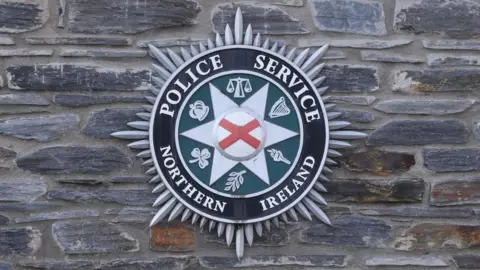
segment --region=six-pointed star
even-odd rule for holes
[[[212,132],[217,119],[221,117],[223,113],[234,108],[247,108],[253,111],[259,116],[264,117],[267,98],[269,87],[269,82],[246,100],[239,106],[210,82],[209,86],[212,100],[213,111],[215,120],[206,123],[186,131],[180,134],[181,135],[215,148],[213,156],[212,167],[209,183],[210,186],[220,179],[223,175],[239,163],[241,163],[252,172],[256,175],[264,182],[269,185],[270,181],[267,168],[266,157],[264,148],[298,135],[298,133],[279,126],[269,122],[264,118],[266,133],[266,140],[262,150],[254,157],[245,161],[240,161],[232,160],[226,157],[216,148]]]

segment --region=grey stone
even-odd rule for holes
[[[418,34],[440,34],[446,37],[462,39],[480,37],[480,4],[476,1],[442,0],[404,0],[400,1],[396,1],[395,12],[394,29],[399,32],[404,32]]]
[[[396,100],[392,100],[382,101],[376,104],[374,108],[377,110],[387,113],[398,114],[430,115],[446,115],[459,113],[463,112],[472,106],[476,102],[473,100],[454,100],[450,99],[440,100]]]
[[[415,178],[411,179],[385,180],[373,179],[355,179],[337,180],[326,183],[324,185],[328,191],[328,193],[323,194],[327,201],[344,202],[369,203],[396,203],[400,202],[407,203],[412,203],[421,202],[425,191],[425,184],[423,180]]]
[[[105,147],[62,146],[53,146],[38,150],[30,154],[17,158],[16,163],[18,167],[35,173],[46,174],[59,174],[78,173],[89,174],[104,173],[129,168],[132,162],[125,154],[113,146]]]
[[[48,0],[9,0],[7,1],[3,1],[0,5],[0,32],[7,33],[20,33],[37,29],[41,27],[45,24],[49,17]]]
[[[426,40],[422,41],[424,48],[442,50],[480,50],[480,41],[478,40]]]
[[[464,148],[460,149],[423,149],[424,166],[430,170],[437,172],[457,172],[480,171],[480,148]]]
[[[86,185],[90,186],[95,185],[100,185],[104,183],[102,180],[92,179],[60,179],[56,182],[63,184],[67,184],[82,185]]]
[[[457,254],[452,256],[455,264],[459,269],[479,269],[480,267],[480,256],[473,254]]]
[[[9,223],[10,219],[9,217],[4,215],[0,214],[0,225],[4,225]]]
[[[253,4],[248,2],[243,3],[227,4],[219,4],[212,12],[212,21],[213,31],[223,34],[227,23],[233,26],[235,14],[238,7],[240,7],[242,11],[244,25],[251,24],[254,32],[255,33],[279,35],[286,34],[304,34],[309,32],[303,25],[301,21],[292,17],[282,9],[274,6],[257,3]]]
[[[95,96],[91,95],[69,94],[56,94],[54,98],[55,103],[63,106],[72,107],[82,107],[86,106],[107,104],[118,103],[144,103],[145,99],[143,95],[137,96],[115,95],[103,95]]]
[[[0,255],[5,256],[16,254],[24,255],[31,254],[35,253],[41,246],[41,232],[37,229],[30,227],[21,227],[17,228],[0,228]]]
[[[15,93],[13,94],[1,94],[0,97],[0,105],[27,105],[46,106],[51,105],[49,101],[43,97],[39,95],[30,93]]]
[[[390,216],[401,217],[424,218],[469,218],[475,215],[472,209],[464,208],[459,209],[457,208],[443,208],[421,207],[396,207],[394,208],[377,208],[361,209],[359,210],[361,214],[371,216]]]
[[[65,6],[65,1],[67,0],[58,0],[58,19],[57,27],[62,28],[64,28],[65,24],[64,19],[64,14],[66,9]]]
[[[370,123],[374,121],[375,119],[374,115],[371,112],[354,110],[335,110],[337,111],[342,113],[342,114],[339,119],[340,120],[359,123]]]
[[[50,56],[53,54],[53,50],[47,49],[42,50],[28,49],[0,49],[0,57],[16,57],[25,56],[29,57],[34,56]]]
[[[47,186],[42,182],[38,181],[31,181],[27,180],[17,181],[10,180],[6,181],[0,181],[0,202],[31,202],[46,193]]]
[[[2,147],[0,147],[0,159],[13,158],[14,158],[18,155],[17,154],[15,151]]]
[[[65,254],[81,254],[104,253],[132,252],[139,250],[139,243],[132,236],[110,223],[103,221],[96,220],[94,221],[61,221],[57,222],[52,225],[52,233],[55,240]]]
[[[475,139],[479,140],[480,138],[480,119],[473,119],[473,132]]]
[[[144,258],[137,258],[117,259],[108,261],[104,261],[96,268],[103,270],[128,270],[132,269],[153,270],[165,269],[172,270],[197,269],[195,268],[188,268],[191,266],[195,267],[197,260],[194,256],[178,256],[176,257],[166,257]]]
[[[268,2],[272,2],[273,4],[285,6],[294,6],[299,7],[303,6],[303,0],[268,0]]]
[[[0,36],[0,45],[13,45],[15,44],[12,38],[8,37],[4,37]]]
[[[355,105],[367,106],[372,104],[378,99],[374,96],[332,96],[331,98],[331,102],[336,103],[348,104]]]
[[[25,106],[7,105],[4,105],[0,106],[0,116],[8,116],[13,115],[17,116],[21,114],[34,114],[46,112],[50,112],[50,108],[43,106]]]
[[[133,188],[125,189],[97,188],[63,188],[61,189],[49,191],[47,195],[48,199],[57,199],[75,202],[96,202],[115,203],[134,206],[148,206],[152,205],[158,195],[156,194],[152,194],[150,188],[134,189]]]
[[[206,44],[207,40],[208,39],[202,38],[198,38],[187,37],[183,38],[171,38],[153,39],[149,39],[141,40],[137,42],[137,46],[141,48],[148,48],[148,45],[152,45],[159,48],[168,47],[188,46],[192,45],[197,46],[201,43]]]
[[[467,142],[469,131],[463,123],[457,120],[394,120],[385,124],[376,130],[369,134],[367,141],[367,145],[372,146],[399,145],[416,145],[439,144],[463,144]]]
[[[51,210],[57,208],[58,208],[62,205],[57,204],[43,203],[0,203],[0,211],[16,212],[25,213],[23,212],[29,213],[37,211]]]
[[[355,216],[341,216],[331,220],[332,226],[321,224],[315,225],[301,232],[300,241],[304,243],[330,245],[339,245],[359,247],[373,247],[380,248],[385,247],[390,236],[391,228],[385,221],[361,217]]]
[[[321,74],[326,77],[324,84],[329,87],[329,92],[334,93],[340,92],[351,93],[371,92],[379,89],[378,69],[373,66],[345,65],[326,65]],[[344,79],[348,77],[348,80]]]
[[[381,40],[371,39],[337,40],[315,39],[303,38],[298,40],[299,47],[318,47],[323,45],[328,44],[332,47],[349,48],[354,48],[377,49],[386,49],[410,44],[413,40]]]
[[[403,256],[395,255],[393,256],[376,256],[367,260],[366,263],[367,266],[416,266],[433,267],[437,267],[448,266],[448,263],[441,259],[437,257],[425,255],[426,256]]]
[[[98,216],[98,212],[93,210],[73,210],[69,211],[45,213],[32,214],[27,217],[25,217],[15,218],[15,222],[18,223],[26,223],[42,221],[51,220],[67,219],[71,219],[89,217],[96,217]]]
[[[151,178],[146,176],[137,176],[139,177],[133,176],[119,176],[117,177],[113,177],[110,181],[110,183],[147,183],[149,182]]]
[[[416,64],[425,62],[425,58],[421,57],[410,55],[401,54],[389,52],[367,51],[361,51],[361,54],[362,60],[369,61],[377,62],[398,63],[409,63]]]
[[[110,34],[136,34],[151,29],[195,24],[197,16],[201,9],[197,1],[190,0],[161,1],[151,0],[144,0],[141,5],[137,2],[121,2],[114,0],[104,0],[91,2],[82,0],[68,0],[68,19],[67,24],[69,32],[99,34],[99,33]]]
[[[13,270],[13,265],[7,262],[1,261],[0,262],[0,270]]]
[[[69,115],[60,115],[40,117],[20,118],[16,118],[3,121],[0,122],[0,134],[9,136],[25,140],[33,140],[41,142],[48,142],[60,139],[63,136],[68,132],[76,127],[80,119],[75,115],[67,114]]]
[[[118,131],[132,129],[127,126],[128,122],[136,121],[140,119],[136,116],[136,113],[143,112],[145,111],[141,108],[134,109],[130,108],[126,108],[122,109],[107,109],[99,111],[94,111],[88,121],[85,127],[82,132],[88,136],[105,139],[111,139],[111,133]]]
[[[87,65],[79,65],[63,63],[57,64],[39,64],[15,66],[11,66],[7,67],[7,71],[8,85],[10,89],[23,90],[47,90],[52,91],[77,90],[81,91],[116,90],[148,90],[150,86],[150,70],[138,69],[111,68]]]
[[[435,54],[429,54],[427,57],[429,66],[480,66],[480,56],[476,55],[461,55],[441,54],[437,53]]]
[[[327,60],[344,59],[346,58],[345,54],[341,51],[329,50],[322,58],[322,59]]]
[[[19,264],[24,267],[29,268],[47,270],[79,270],[77,269],[84,270],[94,270],[94,264],[92,261],[82,260],[77,260],[73,261],[69,260],[59,261],[47,260],[45,261],[20,261]]]
[[[440,206],[455,205],[480,204],[480,194],[478,191],[480,188],[480,178],[472,178],[470,179],[449,180],[438,182],[432,183],[430,194],[430,205]]]
[[[282,267],[290,266],[296,268],[288,268],[291,269],[299,269],[298,267],[321,267],[344,267],[347,265],[346,256],[342,255],[301,255],[293,256],[271,255],[255,255],[251,256],[245,256],[241,261],[233,257],[227,257],[205,256],[199,258],[199,262],[202,267],[209,269],[225,269],[238,268],[259,269],[265,267]]]
[[[125,37],[108,37],[86,36],[57,37],[39,36],[37,37],[26,37],[25,40],[28,44],[37,45],[97,45],[120,46],[127,46],[132,44],[132,39]]]
[[[62,49],[60,52],[60,56],[69,57],[81,57],[104,58],[114,58],[141,57],[139,58],[147,56],[147,51],[143,50],[116,50],[98,49],[92,50],[94,49]]]
[[[158,209],[142,207],[127,207],[123,208],[114,208],[105,210],[105,215],[109,215],[116,216],[110,222],[117,223],[126,223],[130,224],[134,223],[143,225],[149,223],[153,217],[158,211]]]
[[[377,2],[361,0],[337,0],[333,2],[329,0],[312,0],[313,15],[315,24],[319,30],[347,33],[353,33],[369,35],[382,36],[387,34],[385,22],[385,16],[382,4]]]
[[[427,93],[432,92],[470,91],[477,91],[480,87],[480,69],[468,69],[456,68],[454,69],[437,69],[415,70],[403,70],[394,72],[394,82],[393,89],[394,91]]]

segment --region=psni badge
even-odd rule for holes
[[[363,138],[365,134],[353,131],[340,130],[350,124],[342,121],[329,121],[341,115],[330,111],[334,104],[326,104],[328,97],[320,98],[328,87],[322,87],[325,77],[319,75],[325,64],[318,62],[327,51],[328,44],[311,54],[309,49],[297,53],[295,48],[287,51],[286,46],[279,48],[277,43],[271,44],[268,39],[262,42],[259,33],[254,38],[250,24],[244,31],[241,11],[237,10],[233,34],[228,24],[223,39],[218,33],[214,43],[209,39],[207,45],[191,46],[189,51],[182,48],[180,55],[169,49],[166,53],[151,45],[150,51],[158,61],[152,65],[157,75],[153,80],[156,86],[151,89],[155,96],[146,97],[154,106],[144,106],[147,112],[137,114],[143,121],[131,122],[130,126],[141,131],[122,131],[111,134],[118,138],[138,140],[129,144],[130,148],[144,150],[136,156],[146,159],[143,164],[151,167],[146,173],[154,176],[150,182],[157,184],[152,192],[160,194],[154,204],[159,210],[151,222],[152,226],[163,220],[181,219],[216,231],[219,237],[224,236],[228,245],[235,241],[238,258],[243,256],[245,239],[251,246],[255,233],[261,236],[264,228],[269,230],[272,222],[276,227],[280,221],[298,220],[298,214],[311,221],[313,215],[326,224],[331,223],[320,207],[327,204],[320,193],[327,191],[320,182],[329,180],[325,175],[332,172],[326,165],[337,163],[332,158],[341,156],[337,149],[351,146],[342,139]]]

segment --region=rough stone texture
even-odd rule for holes
[[[137,41],[137,46],[141,48],[148,48],[148,45],[152,45],[158,47],[158,48],[171,47],[177,47],[188,46],[192,45],[197,46],[201,43],[206,44],[207,40],[208,39],[202,38],[198,38],[186,37],[184,38],[170,38],[150,39],[146,39]]]
[[[18,155],[17,154],[16,152],[6,148],[0,147],[0,171],[4,170],[8,170],[10,167],[10,165],[9,165],[13,159],[14,158]]]
[[[0,225],[4,225],[9,223],[10,219],[9,217],[4,215],[0,214]]]
[[[373,104],[377,99],[376,97],[372,96],[332,96],[330,100],[334,103],[339,104],[348,104],[366,106]]]
[[[362,60],[367,61],[379,62],[396,63],[409,63],[416,64],[425,62],[425,61],[424,57],[415,56],[404,54],[399,54],[390,52],[366,51],[361,51],[361,56]]]
[[[382,4],[377,2],[361,0],[337,0],[333,1],[329,0],[312,0],[312,11],[316,27],[323,31],[330,31],[346,33],[353,33],[369,35],[382,36],[387,34],[385,22],[385,16]]]
[[[46,186],[43,182],[37,181],[23,180],[19,181],[13,180],[4,180],[0,181],[0,202],[31,202],[38,198],[46,192]]]
[[[13,270],[13,265],[7,262],[1,261],[0,262],[0,270]]]
[[[182,270],[186,269],[190,266],[194,265],[197,261],[196,257],[188,256],[178,256],[174,257],[166,257],[138,258],[134,258],[118,259],[102,262],[97,269],[108,270],[125,270],[132,269],[157,270],[161,269],[176,270]]]
[[[195,248],[195,231],[194,227],[189,224],[177,221],[174,222],[158,224],[150,229],[151,237],[150,248],[155,251],[180,252],[193,251]]]
[[[452,49],[459,50],[480,50],[480,41],[476,40],[426,40],[422,41],[424,48],[442,50],[448,50]]]
[[[78,116],[70,114],[68,115],[60,115],[41,117],[35,117],[11,119],[0,122],[0,134],[26,140],[33,140],[41,142],[47,142],[57,140],[73,129],[78,124],[79,120]]]
[[[218,5],[212,12],[212,26],[214,31],[223,34],[225,30],[225,26],[228,22],[232,26],[234,22],[235,13],[238,7],[241,8],[243,15],[243,21],[244,25],[252,24],[253,33],[270,34],[276,35],[285,34],[304,34],[309,32],[298,19],[292,17],[282,9],[276,6],[266,5],[258,3],[254,4],[246,2],[245,3],[227,4]]]
[[[394,247],[398,250],[404,250],[408,251],[415,250],[435,250],[444,249],[448,251],[452,251],[458,249],[476,248],[480,247],[480,239],[478,236],[480,233],[480,225],[469,225],[443,224],[423,223],[414,226],[407,230],[399,237],[395,240]]]
[[[430,199],[430,204],[438,206],[453,205],[480,204],[480,178],[472,178],[474,179],[455,180],[451,180],[433,183],[432,184]]]
[[[49,101],[43,97],[39,95],[30,93],[12,93],[8,94],[1,94],[0,97],[0,105],[29,105],[42,106],[46,106],[51,105]]]
[[[8,211],[12,212],[29,213],[38,211],[51,210],[57,208],[61,207],[60,206],[59,204],[39,203],[0,203],[0,211]]]
[[[49,17],[48,6],[48,0],[5,0],[0,3],[0,32],[7,33],[20,33],[35,30],[43,26]]]
[[[400,32],[404,32],[418,34],[440,34],[446,37],[460,39],[480,37],[480,4],[476,1],[444,0],[404,0],[400,1],[396,1],[395,12],[394,29]]]
[[[84,260],[72,260],[58,261],[49,260],[45,261],[20,261],[18,265],[29,268],[47,270],[89,270],[94,269],[94,264],[92,261]]]
[[[7,67],[8,88],[18,90],[39,90],[62,91],[70,90],[87,91],[110,90],[148,90],[150,83],[150,71],[142,69],[107,68],[103,67],[87,65],[78,65],[62,63],[56,64],[41,64],[14,66]]]
[[[154,215],[157,213],[158,209],[153,208],[141,207],[127,207],[123,208],[118,208],[108,209],[105,211],[105,215],[111,215],[116,216],[110,222],[117,223],[139,224],[142,226],[150,222]]]
[[[432,92],[442,92],[465,91],[478,91],[480,84],[480,73],[478,69],[468,69],[457,68],[453,69],[437,69],[415,70],[410,70],[394,71],[394,80],[393,89],[394,91],[427,93]]]
[[[480,171],[480,148],[464,148],[462,149],[424,149],[423,152],[424,166],[430,170],[437,172],[457,172]]]
[[[329,192],[324,194],[327,201],[344,202],[371,203],[397,203],[401,202],[406,203],[421,202],[422,200],[425,189],[424,181],[420,179],[377,180],[373,179],[369,180],[361,179],[357,179],[353,180],[337,180],[323,184]]]
[[[52,225],[52,233],[58,245],[65,254],[78,254],[105,253],[131,252],[139,250],[139,243],[131,236],[114,225],[108,222],[96,220],[97,221],[63,221],[57,222]]]
[[[57,104],[68,107],[81,107],[95,105],[99,105],[117,103],[145,103],[145,98],[141,95],[136,96],[114,95],[101,95],[95,96],[91,95],[69,94],[56,94],[53,101]]]
[[[59,178],[58,183],[65,184],[84,185],[90,185],[88,186],[96,185],[100,185],[105,183],[101,180],[93,179],[60,179]]]
[[[415,159],[414,155],[406,153],[388,152],[379,150],[369,149],[368,150],[359,152],[350,152],[345,154],[344,162],[346,169],[356,172],[371,172],[378,175],[388,175],[392,173],[396,173],[408,171],[411,167],[415,165]]]
[[[397,114],[440,115],[446,115],[464,112],[466,110],[472,106],[476,102],[473,100],[454,100],[450,99],[440,100],[396,100],[392,100],[382,101],[376,104],[374,108],[377,110],[387,113]]]
[[[324,84],[329,86],[329,91],[334,93],[339,92],[353,93],[368,92],[377,91],[379,88],[378,68],[371,66],[349,65],[328,65],[322,70],[321,74],[326,77]],[[344,78],[350,78],[347,80]]]
[[[87,36],[58,37],[39,36],[37,37],[28,37],[24,39],[28,44],[37,45],[97,45],[120,46],[126,46],[132,44],[132,39],[124,37],[109,37]]]
[[[97,202],[116,203],[135,206],[148,206],[152,205],[158,195],[159,194],[152,194],[150,188],[147,186],[142,189],[121,189],[99,188],[65,188],[57,190],[49,191],[47,195],[48,199],[57,199],[76,202]]]
[[[108,109],[97,111],[92,112],[91,116],[88,121],[84,129],[83,128],[83,133],[89,136],[97,138],[107,139],[111,139],[111,133],[118,131],[132,129],[126,124],[129,122],[141,120],[136,116],[136,113],[143,112],[145,111],[141,108],[133,109],[135,108],[126,108],[124,109]]]
[[[350,122],[359,123],[370,123],[374,121],[375,119],[374,115],[370,112],[366,111],[354,110],[334,110],[343,114],[338,118],[338,120],[342,120]]]
[[[368,135],[367,145],[373,146],[396,145],[415,145],[438,144],[463,144],[467,142],[469,133],[466,127],[462,122],[455,120],[395,120],[387,123]]]
[[[41,232],[37,229],[30,227],[21,227],[17,228],[0,228],[0,254],[4,255],[11,255],[15,254],[26,255],[35,253],[41,246]]]
[[[461,55],[441,54],[430,54],[427,56],[428,60],[428,65],[431,66],[479,66],[480,64],[480,56],[476,55]]]
[[[455,264],[459,269],[476,269],[480,268],[480,256],[472,254],[458,254],[452,256]]]
[[[368,39],[355,39],[337,40],[315,39],[308,38],[302,39],[299,39],[298,43],[300,47],[318,47],[323,45],[328,44],[332,47],[351,48],[379,49],[386,49],[411,44],[412,40],[401,39],[397,40],[392,39],[388,40]]]
[[[437,267],[448,266],[448,263],[441,259],[437,257],[427,255],[427,256],[416,257],[410,256],[378,256],[371,258],[366,261],[366,266],[416,266],[433,267]]]
[[[121,177],[123,176],[117,176],[119,177],[114,177],[109,181],[112,183],[147,183],[150,181],[151,177],[145,176],[137,176],[139,177],[133,176],[127,176]]]
[[[210,256],[204,257],[200,257],[199,260],[200,265],[208,269],[244,268],[249,267],[246,269],[261,269],[257,267],[272,266],[284,266],[282,267],[290,266],[298,268],[299,267],[343,267],[347,265],[346,256],[342,255],[304,255],[290,256],[268,255],[254,255],[252,256],[248,256],[240,261],[232,257],[216,257]]]
[[[27,217],[15,218],[15,223],[25,223],[43,221],[49,220],[70,219],[89,217],[94,217],[98,216],[98,212],[93,210],[73,210],[71,211],[56,212],[48,213],[44,213],[32,214]]]
[[[0,36],[0,45],[13,45],[15,44],[12,38],[8,37],[6,37]]]
[[[69,32],[97,34],[101,33],[108,34],[133,34],[142,32],[150,29],[193,24],[196,23],[196,18],[201,9],[198,3],[192,0],[167,0],[163,1],[149,0],[144,0],[141,4],[135,1],[121,2],[114,0],[102,0],[98,1],[86,0],[68,0],[68,7],[69,7],[67,24]]]
[[[475,215],[473,209],[464,208],[460,209],[456,208],[444,208],[422,207],[396,207],[394,208],[385,208],[363,209],[359,210],[361,214],[371,216],[390,216],[401,217],[424,218],[469,218]]]
[[[131,160],[125,154],[115,147],[94,147],[70,146],[54,146],[41,149],[16,159],[16,163],[19,168],[30,171],[34,173],[47,174],[84,173],[83,174],[105,173],[128,168],[131,166]]]
[[[21,49],[0,49],[0,57],[19,57],[24,56],[28,57],[35,56],[51,56],[53,53],[53,51],[48,49],[44,50]]]
[[[322,59],[327,60],[341,59],[345,59],[346,57],[346,56],[342,51],[328,50],[322,58]]]
[[[386,222],[379,220],[355,216],[342,216],[331,220],[332,226],[321,224],[315,225],[301,232],[300,239],[303,243],[330,245],[340,245],[358,247],[378,247],[376,248],[386,247],[388,238],[390,237],[391,227]]]
[[[69,57],[82,57],[105,58],[113,58],[136,57],[144,57],[147,55],[147,51],[143,50],[107,50],[103,49],[99,50],[72,49],[62,49],[60,52],[60,56]]]

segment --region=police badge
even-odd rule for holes
[[[150,182],[157,184],[152,192],[160,194],[152,206],[160,207],[150,225],[166,220],[170,221],[178,217],[193,224],[199,222],[200,227],[216,231],[219,237],[224,236],[228,245],[235,241],[238,259],[243,256],[245,239],[252,246],[255,233],[261,236],[264,228],[269,230],[272,222],[276,227],[280,221],[298,220],[298,214],[309,220],[314,216],[326,224],[331,223],[320,207],[327,204],[321,194],[326,191],[321,181],[328,181],[326,175],[332,172],[326,165],[337,164],[333,159],[342,155],[336,150],[352,146],[343,140],[361,138],[366,135],[360,132],[340,130],[350,125],[346,121],[331,121],[341,115],[337,112],[332,112],[333,104],[328,103],[328,97],[320,97],[329,88],[321,86],[325,79],[320,73],[325,64],[318,62],[327,51],[327,44],[311,54],[309,48],[297,53],[295,48],[287,51],[286,45],[280,48],[277,43],[271,44],[267,38],[262,44],[260,33],[254,39],[250,24],[244,31],[241,10],[237,9],[233,31],[227,23],[223,39],[217,32],[215,42],[208,40],[207,46],[201,43],[198,48],[190,45],[190,50],[181,49],[181,55],[169,49],[165,53],[150,44],[150,52],[159,61],[152,66],[158,77],[153,77],[152,96],[145,97],[154,106],[144,106],[146,112],[137,114],[142,121],[130,122],[129,126],[138,130],[114,132],[112,136],[136,141],[127,145],[131,148],[143,150],[137,156],[146,160],[143,165],[152,167],[145,173],[154,176]]]

